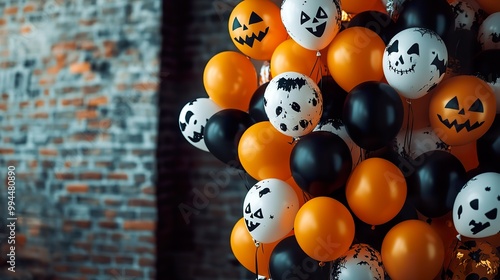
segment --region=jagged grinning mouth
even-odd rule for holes
[[[471,125],[469,120],[461,124],[458,124],[457,120],[453,120],[453,122],[449,123],[451,122],[447,119],[444,120],[441,115],[437,114],[438,118],[441,122],[443,124],[448,128],[450,129],[453,127],[455,127],[457,133],[461,131],[461,130],[465,128],[468,132],[477,128],[481,126],[484,122],[477,122]]]
[[[400,75],[407,74],[411,72],[415,72],[415,68],[416,64],[412,64],[412,65],[409,69],[405,70],[401,70],[397,69],[392,65],[390,61],[389,62],[389,69],[396,73]]]
[[[307,27],[306,30],[307,30],[315,36],[317,37],[321,37],[323,34],[326,28],[326,22],[325,22],[321,24],[317,26],[316,26],[315,30],[311,27]]]
[[[254,41],[255,40],[261,42],[267,34],[269,30],[269,27],[265,27],[267,28],[263,31],[260,31],[258,35],[257,36],[254,32],[250,38],[247,34],[244,40],[242,37],[236,38],[238,37],[234,37],[234,40],[240,44],[243,45],[248,45],[249,47],[253,47]]]
[[[257,228],[259,225],[260,227],[260,223],[253,223],[253,222],[246,219],[245,218],[246,225],[249,232],[251,232]]]

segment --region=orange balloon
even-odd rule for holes
[[[308,256],[316,260],[325,262],[335,260],[346,252],[353,242],[355,230],[354,220],[348,209],[340,202],[332,198],[321,196],[313,198],[305,203],[299,210],[295,218],[294,227],[295,236],[300,247]]]
[[[280,44],[275,50],[271,58],[270,64],[271,74],[274,77],[284,72],[297,72],[308,76],[318,83],[319,81],[325,73],[323,63],[319,55],[317,57],[317,51],[310,50],[303,47],[290,38]]]
[[[439,84],[433,91],[430,103],[429,114],[430,123],[436,134],[442,141],[449,145],[454,146],[465,145],[480,138],[491,127],[496,115],[496,98],[492,88],[485,82],[477,77],[469,75],[460,75],[448,79]]]
[[[269,121],[263,121],[250,126],[243,134],[240,139],[238,146],[238,154],[241,165],[248,174],[255,179],[260,180],[271,178],[275,178],[283,180],[287,180],[291,177],[290,160],[291,152],[294,145],[292,142],[293,138],[285,135],[275,129]]]
[[[445,249],[440,236],[430,225],[423,221],[419,220],[407,220],[398,224],[391,228],[384,238],[381,249],[382,261],[386,271],[392,280],[431,280],[440,272],[444,262],[444,253]]]
[[[371,225],[379,225],[387,222],[394,218],[400,211],[404,205],[407,194],[407,186],[405,178],[403,174],[397,166],[385,159],[375,157],[364,160],[356,166],[350,176],[346,185],[346,197],[350,208],[357,217],[364,222]]]
[[[486,13],[491,14],[498,12],[500,12],[500,1],[496,0],[476,0],[476,1],[485,12],[486,10]]]
[[[348,92],[360,83],[368,81],[380,81],[384,78],[382,62],[385,49],[385,44],[381,38],[373,31],[364,27],[350,27],[337,34],[329,45],[327,55],[328,68],[333,78],[344,90]]]
[[[232,252],[236,259],[247,269],[253,273],[256,273],[255,256],[257,250],[257,255],[258,273],[263,276],[270,277],[269,270],[269,260],[273,249],[281,240],[271,243],[261,243],[258,250],[253,239],[246,227],[244,218],[242,218],[237,221],[232,230],[230,237],[230,244]]]
[[[378,11],[382,12],[387,13],[384,4],[379,0],[344,0],[341,2],[341,6],[343,10],[350,14],[355,14],[360,13],[364,11]]]
[[[479,163],[477,153],[477,145],[476,141],[473,141],[469,143],[464,145],[456,146],[451,147],[450,152],[451,150],[451,154],[455,155],[461,162],[466,170],[467,171],[471,170],[478,167]]]
[[[203,75],[203,81],[205,89],[208,95],[216,104],[225,109],[238,109],[244,111],[248,111],[251,98],[258,86],[258,77],[256,69],[250,59],[240,53],[232,51],[224,51],[213,56],[208,62],[205,67]]]
[[[257,60],[269,60],[277,46],[282,42],[288,38],[288,34],[281,20],[280,9],[276,4],[268,0],[246,0],[241,2],[233,8],[229,18],[228,25],[229,34],[234,44],[241,52],[250,57]]]

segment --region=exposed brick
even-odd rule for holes
[[[99,96],[101,97],[96,97],[89,100],[88,103],[89,106],[97,106],[104,105],[108,103],[108,98],[105,96]]]
[[[99,269],[94,267],[80,267],[80,268],[79,272],[85,275],[95,275],[99,274]]]
[[[143,271],[130,269],[126,269],[124,272],[125,275],[123,276],[132,277],[143,277],[144,275]]]
[[[23,101],[19,103],[19,107],[21,108],[25,108],[29,106],[30,104],[30,102],[28,101]]]
[[[69,99],[63,99],[61,103],[64,106],[82,106],[84,102],[84,99],[82,98],[73,98]]]
[[[5,25],[7,21],[3,18],[0,18],[0,26],[1,26]]]
[[[109,119],[103,119],[101,120],[88,120],[87,125],[88,128],[91,129],[95,129],[104,130],[110,128],[112,124],[112,121]]]
[[[67,260],[70,262],[81,262],[86,261],[90,258],[89,257],[88,255],[80,254],[72,254],[67,256]]]
[[[104,201],[105,205],[110,206],[118,206],[122,204],[122,201],[110,199],[105,199]]]
[[[153,244],[155,244],[156,240],[157,239],[153,236],[140,236],[139,239],[139,241],[145,242]]]
[[[115,256],[115,263],[120,264],[133,264],[134,260],[134,258],[130,257],[117,256],[116,258]]]
[[[97,93],[101,90],[101,86],[97,85],[93,85],[89,86],[83,86],[82,88],[82,92],[85,94],[92,94]]]
[[[61,180],[71,180],[75,179],[75,174],[71,173],[62,173],[58,172],[60,173],[55,173],[55,178]]]
[[[91,257],[92,262],[96,263],[105,264],[109,263],[111,262],[111,258],[107,256],[97,255],[95,255]]]
[[[107,178],[111,180],[126,180],[128,179],[128,175],[124,173],[112,173],[108,174]]]
[[[34,105],[36,106],[34,107],[43,107],[45,105],[45,101],[43,100],[36,100]]]
[[[157,90],[158,86],[158,84],[153,82],[142,82],[144,83],[140,83],[134,84],[133,88],[138,91],[153,91]]]
[[[102,174],[97,172],[84,172],[80,174],[79,179],[82,180],[98,180],[102,179]]]
[[[26,4],[23,8],[23,12],[25,13],[29,13],[33,12],[38,8],[32,3],[28,3],[30,4]]]
[[[58,155],[58,151],[55,149],[40,149],[39,152],[40,155],[43,156],[56,156]]]
[[[86,62],[78,62],[80,63],[75,63],[71,64],[69,69],[71,73],[76,74],[81,74],[90,71],[91,67],[90,63]]]
[[[155,261],[153,259],[147,258],[140,258],[139,261],[139,265],[142,267],[151,267],[155,266]]]
[[[157,227],[156,226],[155,222],[151,221],[130,220],[129,220],[128,221],[124,221],[123,226],[124,229],[127,230],[143,230],[150,231],[155,229]]]
[[[83,242],[77,241],[74,243],[74,247],[88,252],[92,250],[92,244],[88,242]]]
[[[142,189],[142,193],[152,195],[156,194],[156,189],[153,187],[145,187],[143,188]]]
[[[89,119],[96,118],[97,116],[97,112],[94,110],[80,110],[75,113],[76,118],[79,119]]]
[[[150,207],[154,207],[156,206],[156,202],[154,200],[144,199],[129,199],[128,204],[128,206],[133,206]]]
[[[0,154],[4,155],[13,154],[14,154],[14,149],[8,148],[0,148]]]
[[[8,107],[6,103],[0,103],[0,110],[5,111],[6,111]]]
[[[69,184],[71,185],[67,185],[66,188],[67,192],[72,193],[85,193],[89,191],[89,186],[86,184]]]
[[[32,113],[31,118],[38,119],[47,119],[49,116],[49,114],[45,112],[40,112],[38,113],[33,114]]]
[[[117,223],[113,221],[103,221],[99,222],[99,227],[104,228],[110,229],[114,229],[118,228],[118,223]]]
[[[17,6],[12,6],[4,8],[4,15],[14,15],[18,13],[19,9],[19,7]]]

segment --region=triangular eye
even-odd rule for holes
[[[470,106],[469,111],[476,112],[478,112],[483,113],[484,111],[483,105],[480,99],[476,99],[476,101]]]
[[[254,213],[254,216],[260,219],[264,218],[263,217],[262,210],[260,209],[258,210]]]
[[[458,98],[456,96],[450,100],[445,106],[445,108],[458,110],[459,108]]]
[[[263,21],[261,17],[254,12],[252,10],[251,16],[250,14],[249,24],[252,24],[257,23]]]
[[[243,26],[241,24],[239,21],[237,18],[238,17],[235,17],[233,23],[232,29],[233,31]]]
[[[308,21],[309,19],[310,21],[310,17],[306,14],[307,13],[301,12],[301,17],[300,22],[301,20],[301,25]]]
[[[479,206],[478,203],[479,203],[478,199],[473,199],[475,200],[470,201],[470,205],[472,209],[477,210],[478,210]]]
[[[250,214],[251,213],[251,209],[250,204],[247,204],[246,208],[245,206],[245,212],[246,214]]]
[[[323,7],[319,7],[316,14],[316,18],[320,19],[324,19],[329,17],[328,16],[326,13],[322,8]]]
[[[486,213],[485,214],[486,217],[491,220],[495,220],[497,217],[497,208],[495,208],[491,210]]]
[[[399,51],[398,49],[399,41],[398,40],[394,41],[391,45],[387,47],[387,51],[389,55],[394,52],[398,52]]]
[[[418,43],[415,43],[408,49],[407,54],[409,55],[414,54],[419,55],[419,47]]]

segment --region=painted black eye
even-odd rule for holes
[[[251,209],[250,204],[247,204],[246,208],[245,206],[245,212],[246,214],[250,214],[251,213]]]
[[[322,7],[319,7],[316,14],[316,18],[323,19],[327,18],[328,16],[324,10],[323,11]]]
[[[491,210],[486,213],[485,214],[486,217],[491,220],[495,220],[497,217],[497,208],[495,208]]]
[[[476,212],[479,208],[479,203],[478,199],[473,199],[475,200],[470,201],[470,203],[469,203],[472,209],[476,210]]]
[[[458,99],[456,96],[450,100],[445,106],[445,108],[458,110],[459,108]]]
[[[260,210],[257,210],[254,214],[255,217],[261,219],[263,218],[262,209],[258,209]]]
[[[399,51],[398,49],[399,41],[397,40],[393,42],[394,43],[390,45],[387,49],[388,54],[390,54],[394,52],[398,52]]]
[[[419,55],[419,47],[418,43],[413,44],[408,50],[407,53],[409,55],[414,54]]]
[[[233,31],[243,26],[241,24],[239,21],[237,18],[238,17],[235,17],[233,23],[232,29]]]
[[[480,99],[476,99],[476,101],[470,106],[469,111],[476,112],[478,112],[483,113],[484,111],[483,105]]]
[[[261,17],[254,12],[252,12],[250,16],[249,23],[250,24],[252,24],[256,23],[261,22],[263,21]]]
[[[302,12],[301,13],[301,17],[300,22],[301,20],[301,25],[310,20],[310,18],[306,13]]]

